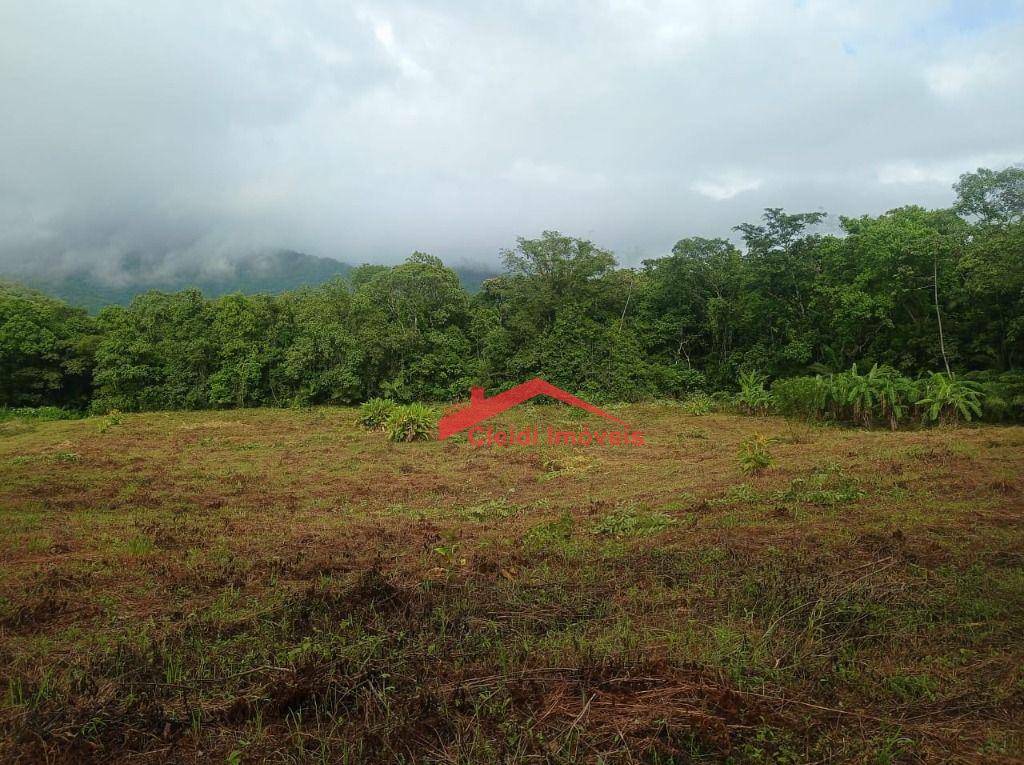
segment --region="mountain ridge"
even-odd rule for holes
[[[0,279],[16,282],[95,313],[107,305],[127,305],[135,296],[152,290],[175,292],[190,288],[200,289],[206,297],[215,297],[238,292],[245,294],[269,293],[276,294],[308,286],[316,286],[336,277],[347,277],[357,266],[337,259],[311,255],[291,250],[278,250],[245,256],[216,270],[202,269],[200,265],[171,272],[162,271],[140,256],[128,256],[121,261],[121,279],[116,283],[104,279],[88,269],[74,270],[54,275],[8,273],[0,274]],[[484,279],[497,275],[497,270],[493,271],[471,266],[453,267],[467,292],[477,292]]]

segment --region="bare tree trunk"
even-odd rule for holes
[[[947,374],[952,380],[953,376],[949,366],[944,344],[944,339],[939,302],[937,275],[937,255],[933,257],[933,285],[934,303],[938,326],[940,349]]]
[[[625,302],[622,314],[620,318],[620,323],[619,328],[621,332],[623,326],[626,313],[628,309],[632,291],[633,287],[633,278],[631,274],[627,295],[627,298]]]
[[[684,350],[685,339],[682,326],[680,329],[680,338],[676,353],[677,361],[680,355],[684,355],[686,359],[688,369],[693,369],[688,351]]]

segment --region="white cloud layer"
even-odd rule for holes
[[[253,248],[288,247],[346,260],[397,261],[416,248],[449,258],[490,260],[516,237],[551,228],[590,237],[625,254],[627,262],[665,251],[684,234],[723,235],[769,206],[860,214],[907,203],[948,205],[952,180],[982,159],[1024,161],[1024,2],[755,0],[477,3],[439,0],[362,2],[139,3],[111,0],[80,4],[40,0],[0,8],[0,269],[33,263],[110,262],[117,253],[135,251],[218,261]]]
[[[719,174],[709,179],[696,181],[692,186],[693,190],[702,195],[711,199],[722,201],[730,199],[744,192],[758,190],[763,182],[761,178],[754,177],[733,171]]]

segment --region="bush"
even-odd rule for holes
[[[984,395],[981,419],[988,422],[1024,422],[1024,372],[983,372],[969,373],[963,377],[967,380],[979,383],[980,392]]]
[[[684,412],[689,415],[703,416],[712,412],[715,407],[715,401],[708,393],[699,392],[691,395],[681,404]]]
[[[736,414],[744,411],[739,404],[739,395],[731,393],[727,391],[717,391],[711,394],[712,406],[713,411],[731,414]]]
[[[923,414],[926,420],[955,423],[961,420],[970,421],[981,416],[982,412],[981,402],[984,396],[980,383],[967,380],[959,380],[941,373],[933,373],[925,384],[924,397],[916,403],[924,407]]]
[[[415,403],[394,407],[388,416],[386,422],[386,430],[389,440],[396,442],[410,442],[430,439],[437,427],[437,416],[432,408],[422,404]]]
[[[398,405],[391,399],[375,398],[369,400],[361,405],[359,410],[358,423],[367,430],[381,431],[385,429],[389,417]]]
[[[0,420],[19,419],[30,419],[44,421],[51,421],[77,419],[81,417],[80,413],[53,406],[42,406],[39,407],[0,408]]]
[[[829,383],[819,376],[815,377],[800,377],[777,380],[771,386],[772,407],[780,415],[809,419],[824,418],[829,397]]]
[[[651,364],[651,374],[655,387],[660,394],[678,399],[686,399],[690,394],[698,395],[707,388],[707,379],[703,373],[694,369],[677,366],[669,366],[658,364]]]

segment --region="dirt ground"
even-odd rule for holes
[[[0,752],[2,761],[588,763],[1024,762],[1024,427],[960,427],[890,433],[817,426],[770,418],[686,414],[676,405],[618,407],[616,414],[644,433],[644,446],[470,446],[465,438],[398,445],[356,426],[356,410],[340,408],[139,414],[54,422],[7,421],[0,424]],[[562,406],[525,406],[495,426],[604,427]],[[771,465],[749,473],[740,457],[741,444],[760,434]]]

